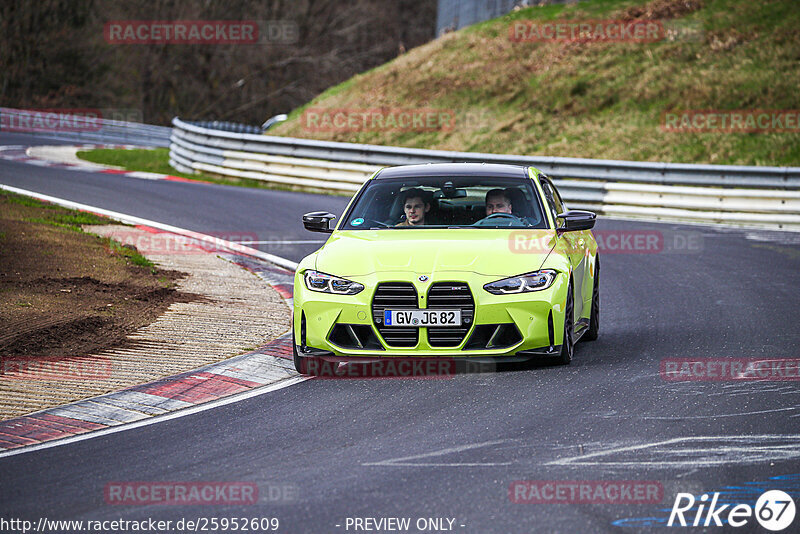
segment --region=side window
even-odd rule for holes
[[[556,196],[554,193],[554,189],[552,185],[549,180],[543,179],[541,181],[542,189],[544,193],[547,203],[549,209],[555,222],[557,216],[562,211],[558,211],[559,206],[556,202]],[[555,223],[558,224],[558,221]]]
[[[554,185],[551,182],[552,189],[554,194],[554,198],[555,204],[559,214],[560,214],[565,212],[569,210],[562,200],[560,194]]]

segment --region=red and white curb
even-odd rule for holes
[[[44,443],[131,423],[225,398],[265,386],[290,381],[289,386],[302,378],[297,375],[290,359],[292,354],[290,334],[286,334],[255,351],[195,370],[111,393],[0,422],[0,458],[16,449]]]
[[[113,175],[124,177],[151,180],[161,180],[183,182],[202,182],[202,180],[195,180],[171,175],[139,171],[128,171],[89,162],[81,163],[73,163],[65,161],[59,161],[35,155],[30,149],[40,147],[31,147],[19,145],[0,146],[0,159],[45,167]],[[153,148],[130,145],[98,144],[84,144],[67,147],[77,150],[110,149],[142,149]]]
[[[297,375],[292,360],[291,334],[287,333],[254,351],[194,370],[133,387],[0,422],[0,457],[8,456],[128,429],[194,413],[265,393],[303,381],[309,378]],[[239,244],[187,230],[0,184],[0,188],[67,207],[86,211],[143,227],[153,231],[162,230],[197,239],[199,243],[212,243],[228,251],[218,254],[265,279],[292,307],[294,262]],[[256,259],[282,263],[282,267],[265,263]]]
[[[306,379],[297,375],[292,360],[291,334],[287,333],[254,351],[190,371],[111,393],[0,422],[0,458],[15,452],[24,452],[32,446],[125,425],[231,397],[267,386],[288,386]],[[252,271],[269,282],[285,298],[291,299],[293,284],[285,282],[293,275],[288,271],[236,255],[227,255],[228,259]],[[273,391],[277,387],[273,387],[263,392]]]

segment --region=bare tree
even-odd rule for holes
[[[198,119],[223,119],[257,124],[267,117],[302,105],[325,89],[363,71],[386,62],[404,50],[433,39],[436,0],[347,0],[243,0],[227,2],[204,0],[132,0],[116,1],[76,0],[38,0],[34,2],[6,2],[0,8],[0,103],[13,107],[63,107],[129,108],[142,110],[145,121],[166,124],[174,115]],[[140,44],[109,45],[103,38],[104,23],[122,20],[235,20],[280,21],[296,25],[297,42],[236,45]]]

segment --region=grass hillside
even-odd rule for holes
[[[671,133],[660,128],[665,111],[677,110],[800,110],[800,4],[795,0],[594,0],[573,4],[528,8],[450,34],[411,50],[392,61],[327,90],[303,108],[292,111],[289,120],[270,132],[278,135],[386,145],[517,154],[635,160],[758,165],[800,165],[800,134],[796,125],[793,133]],[[538,22],[567,19],[576,21],[622,19],[659,19],[665,23],[700,30],[697,39],[676,39],[649,43],[579,42],[511,42],[508,29],[514,21]],[[456,111],[456,127],[445,131],[402,131],[390,128],[367,131],[313,131],[302,114],[308,108],[319,109],[429,108]]]

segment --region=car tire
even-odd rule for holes
[[[560,352],[558,358],[558,363],[562,365],[569,365],[572,361],[574,350],[574,318],[573,287],[572,280],[570,279],[566,301],[565,309],[564,328],[564,334]]]
[[[592,296],[590,318],[589,327],[582,337],[581,340],[592,341],[598,339],[599,329],[600,297],[599,294],[599,256],[596,261],[595,270],[594,284]]]
[[[292,336],[292,342],[293,360],[296,371],[301,374],[305,374],[304,369],[303,358],[298,354],[296,345],[295,340],[294,329],[293,327]]]
[[[315,375],[314,369],[319,369],[319,365],[309,365],[313,362],[319,363],[315,357],[304,357],[299,355],[295,341],[294,332],[292,334],[293,361],[297,372],[304,375]]]

